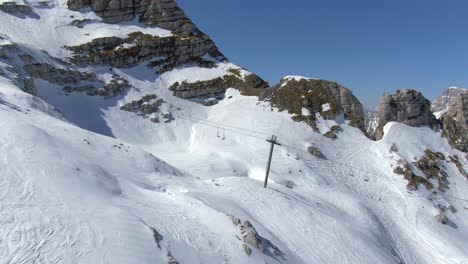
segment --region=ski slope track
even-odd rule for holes
[[[452,148],[440,134],[424,127],[411,127],[397,123],[386,124],[384,139],[371,141],[359,129],[349,126],[342,116],[329,121],[317,116],[319,133],[303,122],[295,122],[290,115],[253,96],[243,96],[237,89],[229,88],[220,102],[211,107],[174,96],[168,87],[177,82],[193,82],[211,80],[237,70],[243,79],[251,73],[231,63],[218,61],[213,69],[191,65],[177,68],[159,75],[142,63],[124,69],[105,66],[78,67],[69,62],[71,54],[64,46],[80,45],[99,37],[124,37],[136,31],[163,37],[171,36],[172,32],[159,28],[150,28],[136,21],[108,25],[91,11],[78,12],[69,10],[64,0],[44,2],[25,1],[33,10],[34,16],[11,15],[0,10],[0,46],[15,45],[17,54],[27,54],[37,61],[62,69],[94,73],[98,81],[106,83],[117,73],[132,87],[116,97],[89,96],[84,93],[64,93],[61,85],[36,78],[34,93],[26,93],[17,80],[23,73],[24,60],[0,58],[0,263],[247,263],[329,263],[340,264],[363,263],[436,263],[459,264],[468,263],[468,180],[459,168],[468,171],[466,154]],[[408,191],[404,177],[393,172],[399,161],[414,162],[424,156],[426,150],[442,153],[447,159],[439,164],[447,174],[448,188],[443,192],[427,189],[422,185],[416,190]],[[152,94],[164,100],[160,112],[172,114],[173,121],[155,123],[135,112],[120,110],[123,105]],[[268,187],[262,188],[270,145],[265,139],[275,134],[282,146],[275,146]],[[257,247],[243,240],[250,229],[248,222],[253,227],[261,245]],[[335,140],[321,136],[337,125],[343,129]],[[327,159],[318,158],[307,153],[307,146],[316,145]],[[442,207],[446,208],[447,224],[439,223],[436,218]],[[87,19],[91,21],[81,28],[69,25],[74,19]],[[459,157],[459,165],[448,160],[455,156]],[[422,175],[421,171],[414,167],[415,174]]]

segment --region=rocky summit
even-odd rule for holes
[[[364,127],[364,111],[362,105],[349,89],[342,86],[335,82],[324,80],[293,76],[283,78],[278,85],[266,91],[263,97],[281,110],[285,110],[294,115],[294,119],[298,121],[305,121],[315,129],[317,114],[324,118],[333,120],[342,114],[344,118],[350,121],[350,125],[363,129]]]
[[[383,136],[383,129],[386,124],[393,121],[416,127],[419,126],[428,126],[434,129],[437,129],[439,125],[438,121],[431,110],[431,102],[424,97],[420,92],[409,89],[401,91],[397,90],[395,94],[385,94],[381,100],[381,106],[379,114],[379,124],[376,133],[376,139],[381,139]]]

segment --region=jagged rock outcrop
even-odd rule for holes
[[[105,82],[99,79],[94,72],[79,71],[69,67],[70,65],[58,59],[50,57],[49,63],[45,62],[40,62],[29,54],[26,48],[13,43],[0,46],[0,58],[15,62],[16,65],[6,68],[6,72],[3,72],[2,75],[10,78],[25,91],[37,96],[37,93],[34,80],[43,80],[61,86],[63,91],[68,94],[76,92],[81,92],[91,96],[95,96],[112,97],[120,94],[132,87],[127,80],[123,78],[118,74],[114,74],[109,82]],[[58,63],[53,65],[51,61]]]
[[[192,22],[185,14],[174,0],[134,0],[130,1],[126,0],[67,0],[68,7],[72,10],[80,10],[84,8],[89,7],[107,23],[115,23],[132,20],[137,17],[143,22],[150,26],[156,26],[161,28],[170,30],[176,33],[180,33],[185,35],[200,34],[200,32]]]
[[[47,63],[36,63],[24,64],[23,69],[28,76],[25,80],[25,90],[32,89],[34,88],[34,79],[39,79],[63,86],[62,90],[67,93],[80,92],[84,92],[88,95],[93,96],[97,96],[112,97],[118,95],[132,87],[127,80],[116,74],[113,75],[109,83],[105,83],[98,79],[94,73],[77,71],[69,69],[65,69],[57,68]]]
[[[13,1],[11,2],[4,2],[0,4],[0,10],[7,13],[12,14],[19,14],[27,16],[31,16],[32,15],[36,16],[30,6],[21,4],[17,4],[17,3]]]
[[[201,66],[205,65],[215,67],[214,63],[201,58],[205,55],[209,55],[213,58],[220,61],[227,60],[219,51],[212,40],[207,35],[185,37],[179,36],[159,37],[146,34],[139,32],[134,32],[126,38],[110,37],[99,38],[77,46],[67,47],[74,54],[70,61],[80,66],[92,65],[109,65],[115,67],[128,67],[144,61],[148,61],[156,57],[156,60],[147,64],[151,67],[161,67],[164,72],[186,63],[195,62]]]
[[[446,160],[446,157],[442,153],[438,152],[434,152],[428,149],[425,150],[425,155],[412,164],[421,171],[425,176],[427,180],[434,179],[437,183],[437,190],[440,192],[444,192],[449,187],[448,176],[443,164]]]
[[[170,86],[169,90],[173,91],[173,95],[185,99],[189,99],[196,98],[201,99],[213,97],[223,98],[224,92],[229,88],[234,88],[239,90],[244,94],[254,93],[256,95],[260,94],[264,89],[268,87],[268,84],[255,74],[250,74],[246,76],[242,76],[237,69],[231,69],[225,76],[205,81],[198,81],[193,83],[183,82],[181,83],[177,82]]]
[[[416,127],[419,126],[428,126],[436,130],[440,124],[431,111],[431,103],[419,92],[411,89],[407,89],[402,91],[398,90],[393,95],[387,94],[384,95],[381,101],[381,107],[379,115],[379,124],[376,133],[376,139],[378,140],[383,137],[383,129],[386,123],[393,121]]]
[[[324,159],[328,159],[326,157],[317,146],[313,145],[311,145],[307,147],[307,152],[312,155],[318,158]]]
[[[150,94],[148,95],[144,95],[142,99],[129,102],[120,107],[120,109],[125,111],[138,113],[137,114],[146,118],[150,118],[151,122],[155,123],[159,123],[162,118],[166,124],[174,119],[171,113],[163,112],[161,110],[161,106],[167,102],[159,98],[154,94]]]
[[[467,90],[462,88],[455,87],[451,87],[443,91],[442,95],[432,102],[431,108],[437,118],[440,118],[442,114],[444,114],[448,109],[449,105],[453,103],[460,94],[467,92]]]
[[[448,142],[454,147],[464,152],[468,152],[468,91],[465,90],[464,92],[458,95],[448,107],[446,112],[441,117],[443,135],[447,138]]]
[[[67,69],[63,69],[57,68],[47,63],[31,63],[23,66],[23,70],[30,75],[30,77],[44,80],[61,85],[68,84],[77,84],[82,81],[94,82],[98,81],[94,73],[82,72]]]
[[[376,132],[379,122],[379,113],[374,111],[365,111],[365,115],[364,126],[366,134],[370,139],[375,139],[375,136]]]
[[[203,81],[199,81],[192,83],[183,82],[181,83],[177,82],[170,86],[169,90],[173,91],[173,95],[182,98],[186,99],[204,96],[216,97],[225,92],[229,87],[229,83],[223,78],[219,77],[211,80]]]
[[[398,161],[398,165],[394,168],[393,172],[398,175],[402,175],[408,182],[406,188],[411,191],[416,191],[419,187],[419,185],[423,185],[425,186],[427,190],[432,190],[434,187],[432,183],[430,181],[423,177],[416,175],[411,166],[406,160],[402,159]]]
[[[252,247],[258,250],[263,254],[267,255],[277,260],[286,260],[285,255],[280,249],[267,239],[260,235],[249,221],[242,222],[242,220],[230,214],[226,215],[229,217],[234,225],[239,227],[240,235],[243,238],[237,238],[242,240],[243,244],[242,246],[245,253],[250,256],[253,251],[249,248]]]
[[[294,115],[294,119],[298,121],[305,121],[315,129],[316,113],[327,119],[335,119],[339,114],[343,114],[346,119],[350,121],[350,125],[357,127],[364,130],[364,111],[362,105],[350,90],[334,82],[324,80],[301,78],[283,78],[279,84],[272,89],[268,89],[264,96],[265,100],[270,101],[273,106],[277,107],[281,110],[285,110]]]

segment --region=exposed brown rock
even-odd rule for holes
[[[259,78],[257,75],[253,74],[249,75],[244,78],[231,74],[227,74],[227,75],[213,79],[204,81],[198,81],[193,83],[183,82],[181,83],[177,82],[170,86],[169,90],[173,91],[173,95],[181,98],[188,99],[204,97],[222,97],[228,88],[234,88],[239,90],[243,93],[253,93],[253,91],[259,91],[256,93],[260,94],[268,84]]]
[[[330,131],[332,130],[328,131],[324,134],[322,135],[326,137],[334,140],[338,138],[336,134],[332,131]]]
[[[156,95],[152,94],[148,95],[145,95],[142,99],[130,102],[120,107],[121,110],[130,111],[139,111],[144,114],[148,114],[153,113],[159,111],[159,109],[160,105],[164,102],[162,99],[158,99]]]
[[[399,165],[394,169],[394,173],[399,175],[403,175],[404,177],[408,182],[407,186],[406,186],[408,190],[413,191],[418,189],[419,185],[420,184],[424,185],[428,190],[430,190],[434,188],[433,184],[431,182],[424,178],[415,174],[411,168],[410,164],[403,160],[398,161]]]
[[[273,106],[278,107],[281,111],[285,110],[294,115],[295,121],[304,121],[315,128],[315,114],[318,113],[323,117],[327,119],[332,119],[336,118],[338,114],[344,114],[345,118],[350,120],[350,125],[360,128],[362,131],[364,128],[364,113],[362,105],[352,93],[350,90],[334,82],[324,80],[310,79],[303,79],[299,80],[293,79],[283,79],[278,85],[266,91],[264,97],[267,100],[271,102]],[[304,115],[302,109],[307,109],[312,115]],[[330,105],[328,110],[321,108],[326,104]]]
[[[439,152],[435,153],[427,148],[425,151],[425,155],[413,164],[425,174],[427,180],[432,179],[436,179],[438,184],[437,188],[440,192],[444,192],[448,187],[449,183],[447,179],[448,175],[444,168],[443,169],[442,161],[445,161],[445,156]]]
[[[213,66],[201,58],[205,55],[209,55],[214,58],[221,61],[226,59],[219,51],[215,45],[208,36],[204,35],[200,36],[188,36],[184,37],[179,35],[167,37],[163,37],[153,36],[139,32],[130,33],[127,38],[107,37],[95,39],[90,42],[75,46],[65,47],[74,53],[71,59],[73,63],[84,66],[89,65],[109,65],[115,67],[126,67],[134,65],[144,61],[148,61],[154,58],[159,59],[150,63],[149,66],[158,66],[162,67],[159,73],[171,70],[180,65],[192,62],[203,62],[208,65]]]

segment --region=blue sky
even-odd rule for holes
[[[198,27],[212,38],[221,50],[231,61],[260,75],[274,85],[285,75],[300,75],[336,81],[351,89],[365,105],[377,105],[383,92],[391,92],[396,89],[413,88],[421,91],[427,98],[432,99],[439,95],[443,89],[453,85],[468,88],[468,0],[394,0],[390,1],[378,0],[281,0],[238,0],[234,1],[216,0],[178,0],[179,4]]]

